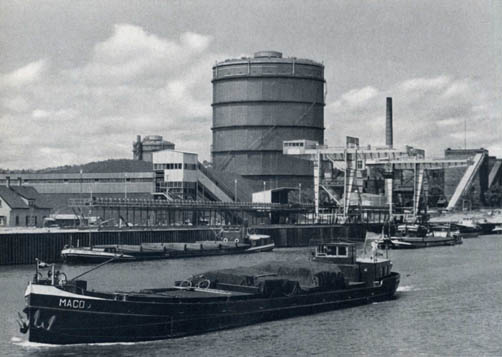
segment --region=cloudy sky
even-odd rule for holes
[[[416,0],[239,1],[103,0],[14,1],[0,0],[0,168],[39,168],[116,158],[132,158],[131,145],[136,135],[158,134],[175,143],[178,149],[197,152],[201,160],[210,158],[211,132],[211,68],[216,61],[248,55],[260,50],[278,50],[289,56],[308,58],[324,63],[328,91],[325,111],[326,141],[329,145],[342,145],[346,135],[359,136],[363,143],[384,144],[385,96],[394,97],[394,145],[409,144],[426,149],[429,156],[440,156],[445,148],[466,146],[489,148],[491,154],[502,156],[501,126],[502,38],[502,1]]]

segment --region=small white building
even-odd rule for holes
[[[41,227],[45,218],[50,215],[51,207],[32,186],[9,186],[0,186],[0,226],[24,226]]]
[[[194,153],[184,152],[173,150],[165,150],[152,153],[153,157],[153,167],[155,174],[155,194],[168,194],[171,198],[188,199],[197,199],[198,171],[198,155]]]

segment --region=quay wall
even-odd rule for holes
[[[44,232],[13,232],[0,234],[0,265],[8,265],[31,264],[38,258],[46,262],[53,262],[60,261],[60,252],[64,246],[70,244],[84,246],[88,246],[91,240],[93,245],[114,244],[168,243],[176,242],[189,243],[204,240],[215,240],[215,230],[207,228],[172,228],[174,229],[151,230],[118,230],[96,231],[79,231],[75,230]],[[305,226],[283,225],[256,226],[256,232],[270,235],[274,240],[277,247],[295,247],[308,246],[312,240],[328,241],[343,238],[360,238],[364,236],[364,227],[360,225],[313,225]]]

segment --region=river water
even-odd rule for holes
[[[502,235],[492,235],[464,240],[464,245],[390,252],[395,271],[401,272],[401,283],[395,300],[342,310],[272,322],[202,335],[156,342],[62,346],[37,345],[26,341],[26,336],[19,333],[16,321],[16,313],[24,308],[23,294],[26,284],[33,274],[32,266],[0,267],[0,354],[8,356],[197,356],[365,356],[502,356]],[[98,290],[128,290],[152,287],[169,286],[175,281],[206,270],[241,265],[251,265],[268,260],[307,259],[310,251],[306,248],[284,249],[268,253],[192,259],[111,264],[87,275],[89,287]],[[86,270],[86,266],[62,266],[63,270],[71,277]]]

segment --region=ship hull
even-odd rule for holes
[[[92,295],[71,293],[53,286],[30,285],[26,293],[28,304],[26,311],[29,321],[29,340],[33,342],[53,344],[66,344],[145,341],[167,339],[244,326],[258,323],[350,307],[393,298],[399,283],[399,273],[392,273],[372,286],[319,292],[305,292],[297,295],[265,298],[255,295],[227,296],[223,295],[209,298],[191,297],[148,297],[92,293]]]
[[[399,238],[393,239],[393,242],[389,244],[389,248],[396,249],[414,249],[431,247],[456,245],[462,243],[461,237],[455,237],[426,237],[425,238],[413,237]],[[393,243],[397,240],[397,244]]]

